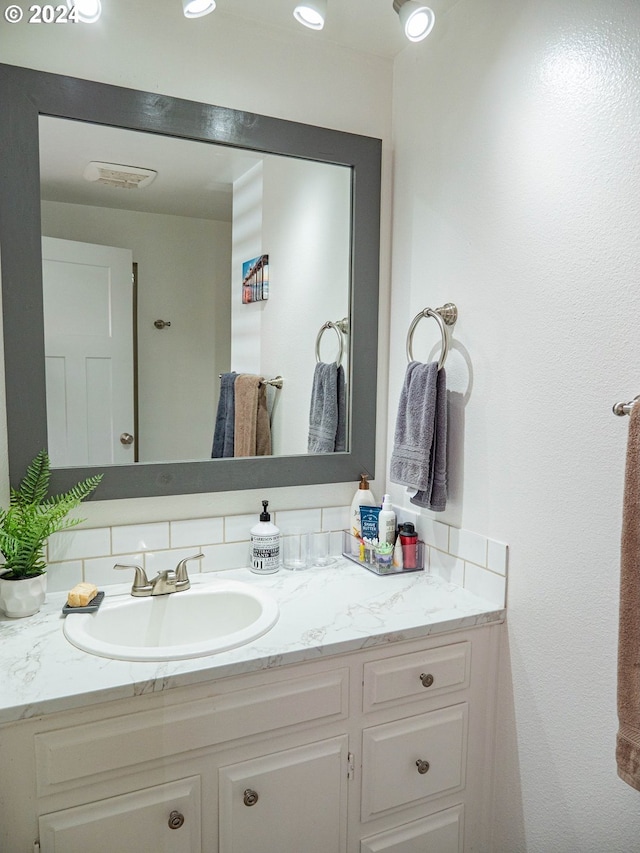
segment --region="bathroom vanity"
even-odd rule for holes
[[[213,656],[157,664],[108,660],[77,651],[62,635],[61,596],[52,595],[41,613],[29,620],[0,621],[2,681],[0,751],[2,757],[0,849],[13,853],[147,850],[222,853],[410,853],[427,849],[447,853],[488,851],[496,671],[499,634],[504,611],[462,589],[424,573],[379,578],[342,559],[332,568],[259,577],[241,569],[223,575],[267,588],[277,598],[281,616],[271,631],[249,645]],[[126,594],[124,586],[107,589],[108,596]]]

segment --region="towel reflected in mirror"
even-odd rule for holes
[[[339,364],[318,362],[315,367],[312,386],[309,422],[308,453],[329,453],[346,451],[346,382],[344,368]]]
[[[270,419],[267,402],[267,392],[263,377],[253,374],[223,373],[221,377],[221,387],[213,441],[212,458],[268,456],[272,453]]]

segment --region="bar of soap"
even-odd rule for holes
[[[70,607],[84,607],[88,605],[98,593],[97,585],[87,582],[80,582],[68,592],[67,602]]]

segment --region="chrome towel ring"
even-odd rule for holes
[[[342,363],[344,352],[344,337],[348,332],[348,319],[344,318],[340,321],[327,321],[321,326],[316,339],[315,351],[317,364],[321,362],[320,347],[320,342],[325,331],[329,329],[334,329],[338,337],[339,346],[338,355],[335,362],[338,366]]]
[[[442,368],[447,358],[449,347],[449,339],[447,331],[447,326],[453,326],[457,320],[458,315],[457,306],[453,303],[446,303],[445,305],[435,309],[425,308],[415,316],[409,328],[406,343],[406,351],[408,363],[414,360],[412,347],[413,341],[413,336],[416,326],[423,317],[432,317],[437,321],[440,328],[442,339],[442,349],[438,365],[438,371]]]

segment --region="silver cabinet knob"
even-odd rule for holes
[[[259,796],[257,792],[251,789],[246,789],[244,792],[244,796],[243,801],[246,806],[250,807],[254,805],[258,802]]]
[[[120,443],[126,446],[131,445],[134,441],[134,437],[130,434],[125,432],[120,435]]]
[[[174,830],[178,829],[184,825],[185,819],[183,814],[176,810],[173,810],[170,814],[168,821],[168,825],[170,829]]]
[[[433,685],[434,681],[433,675],[429,673],[422,673],[420,676],[420,680],[423,686],[423,687],[427,688]]]
[[[429,761],[417,760],[416,765],[418,769],[419,774],[423,775],[427,773],[430,767]]]

